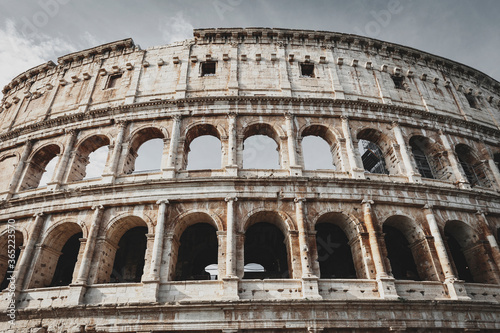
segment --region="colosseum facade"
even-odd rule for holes
[[[50,61],[22,73],[4,88],[0,114],[0,273],[2,281],[0,330],[4,332],[389,332],[500,332],[500,253],[498,245],[500,222],[500,83],[471,67],[411,48],[365,37],[331,32],[259,28],[233,29],[196,29],[192,40],[142,50],[130,38],[59,57],[57,64]],[[277,147],[278,168],[244,167],[245,143],[254,136],[268,137]],[[220,167],[207,169],[189,169],[191,143],[198,138],[212,137],[220,143]],[[308,169],[302,141],[313,136],[326,144],[331,168]],[[153,139],[160,144],[158,169],[137,170],[140,147]],[[100,177],[86,177],[91,154],[105,146],[108,152]],[[42,183],[51,162],[56,166],[47,181]]]

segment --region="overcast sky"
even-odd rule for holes
[[[416,48],[460,62],[480,70],[500,81],[500,67],[498,62],[500,51],[500,0],[309,0],[141,0],[29,0],[17,1],[0,0],[0,89],[14,77],[30,68],[50,60],[55,62],[59,56],[105,43],[130,37],[143,48],[165,44],[192,37],[192,28],[231,27],[274,27],[333,31],[363,35]]]

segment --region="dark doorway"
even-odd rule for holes
[[[146,235],[148,230],[147,227],[134,227],[126,232],[121,238],[118,244],[118,249],[116,253],[113,267],[113,271],[110,278],[110,283],[121,283],[140,282],[143,274],[145,260],[144,259],[147,243]]]
[[[316,225],[316,241],[318,253],[318,259],[320,266],[320,277],[324,279],[337,278],[357,278],[352,256],[351,249],[348,243],[348,239],[345,234],[339,226],[329,223],[321,223]]]
[[[458,278],[467,282],[475,282],[474,280],[468,264],[466,260],[465,256],[459,243],[451,234],[445,232],[445,235],[450,252],[458,274]]]
[[[180,239],[180,245],[178,253],[175,276],[175,280],[179,281],[186,280],[210,280],[210,275],[205,269],[209,264],[218,264],[218,242],[216,229],[211,225],[207,223],[198,223],[188,227],[183,233]]]
[[[246,271],[243,278],[248,279],[289,278],[287,251],[284,241],[283,233],[275,225],[265,222],[261,222],[253,225],[248,229],[245,235],[244,258],[245,265],[252,263],[262,265],[265,271]]]
[[[62,253],[59,257],[50,287],[59,286],[66,286],[71,284],[73,276],[75,265],[77,261],[80,247],[80,239],[84,235],[80,232],[70,237],[63,247],[61,251]]]
[[[409,243],[403,233],[397,229],[388,225],[384,225],[383,228],[385,242],[389,260],[391,265],[391,270],[394,278],[401,280],[421,280],[414,259],[411,249],[409,247]]]

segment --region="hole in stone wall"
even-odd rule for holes
[[[213,264],[217,264],[218,260],[218,243],[216,229],[211,225],[207,223],[197,223],[188,227],[182,234],[179,247],[175,275],[175,280],[179,281],[188,280],[207,280],[211,279],[211,274],[206,271],[206,267]]]
[[[103,146],[90,153],[88,158],[90,163],[86,167],[84,180],[99,178],[102,176],[108,155],[109,150],[109,146]]]
[[[314,72],[314,64],[306,63],[301,63],[300,66],[301,72],[301,76],[304,77],[312,78],[315,77]]]
[[[264,135],[254,135],[249,137],[244,141],[243,158],[243,169],[280,169],[279,157],[279,148],[276,142],[268,136]]]
[[[410,144],[412,152],[418,171],[423,177],[427,178],[434,179],[434,173],[430,163],[429,162],[426,152],[426,138],[418,136],[415,136],[410,139]]]
[[[220,140],[216,137],[209,135],[203,135],[194,139],[189,146],[187,165],[186,169],[189,170],[212,169],[221,169],[221,144]]]
[[[122,76],[122,74],[114,74],[109,76],[108,81],[106,87],[106,89],[115,88],[120,80]]]
[[[51,181],[55,171],[55,169],[59,160],[58,156],[50,160],[50,161],[46,166],[40,179],[40,181],[39,185],[34,187],[45,187]]]
[[[214,76],[216,73],[216,62],[214,61],[207,61],[201,63],[201,76]]]
[[[401,231],[384,223],[383,227],[384,237],[389,260],[391,265],[391,270],[394,278],[400,280],[421,280],[414,259],[413,255],[409,246],[409,242]]]
[[[470,107],[473,108],[477,109],[478,108],[478,104],[476,98],[470,93],[466,93],[464,94],[468,102]]]
[[[147,240],[146,235],[148,231],[147,227],[134,227],[124,233],[119,242],[114,261],[113,270],[109,282],[115,283],[140,282],[143,274],[145,260],[144,258],[147,245]]]
[[[252,263],[261,265],[265,271],[248,271],[244,273],[244,279],[270,279],[274,278],[281,279],[289,277],[287,251],[284,241],[284,236],[280,230],[274,225],[266,222],[260,222],[251,226],[245,233],[244,258],[245,265]]]
[[[66,286],[71,284],[73,276],[75,265],[77,261],[80,247],[80,239],[84,235],[80,232],[70,237],[63,247],[61,251],[62,254],[59,257],[55,271],[50,286]]]
[[[359,139],[358,143],[358,147],[361,157],[363,165],[365,171],[370,173],[385,174],[390,174],[386,167],[385,160],[383,153],[381,149],[378,145],[373,142],[363,139]]]
[[[461,247],[459,243],[453,235],[445,231],[445,235],[450,252],[458,274],[458,278],[467,282],[475,282],[464,254]]]
[[[161,169],[161,163],[164,143],[163,139],[152,139],[143,143],[139,148],[137,152],[137,157],[135,160],[134,173],[154,172]]]
[[[391,75],[391,77],[394,83],[396,89],[405,90],[406,90],[404,79],[404,77],[399,75]]]
[[[348,238],[340,227],[331,223],[318,223],[315,228],[317,232],[316,236],[316,240],[318,255],[318,259],[320,266],[320,277],[324,279],[337,278],[356,278],[356,273],[352,256],[351,249],[348,243]]]
[[[458,144],[455,149],[460,165],[461,165],[467,179],[471,186],[488,186],[489,184],[485,171],[483,163],[475,156],[471,148],[464,144]]]
[[[303,156],[305,169],[313,170],[318,169],[325,169],[336,170],[334,163],[333,165],[332,155],[329,144],[322,137],[310,135],[303,138],[302,141],[302,154]]]

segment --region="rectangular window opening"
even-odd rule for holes
[[[216,62],[214,61],[207,61],[201,63],[201,76],[214,76],[216,73]]]
[[[300,64],[301,70],[301,76],[303,77],[307,77],[311,78],[314,77],[314,64],[306,63],[302,63]]]
[[[113,74],[115,75],[110,75],[108,79],[108,83],[107,84],[106,89],[115,88],[119,80],[122,76],[122,74]]]
[[[393,75],[391,77],[395,85],[396,90],[397,89],[406,90],[404,84],[404,78],[403,76],[399,76]]]

